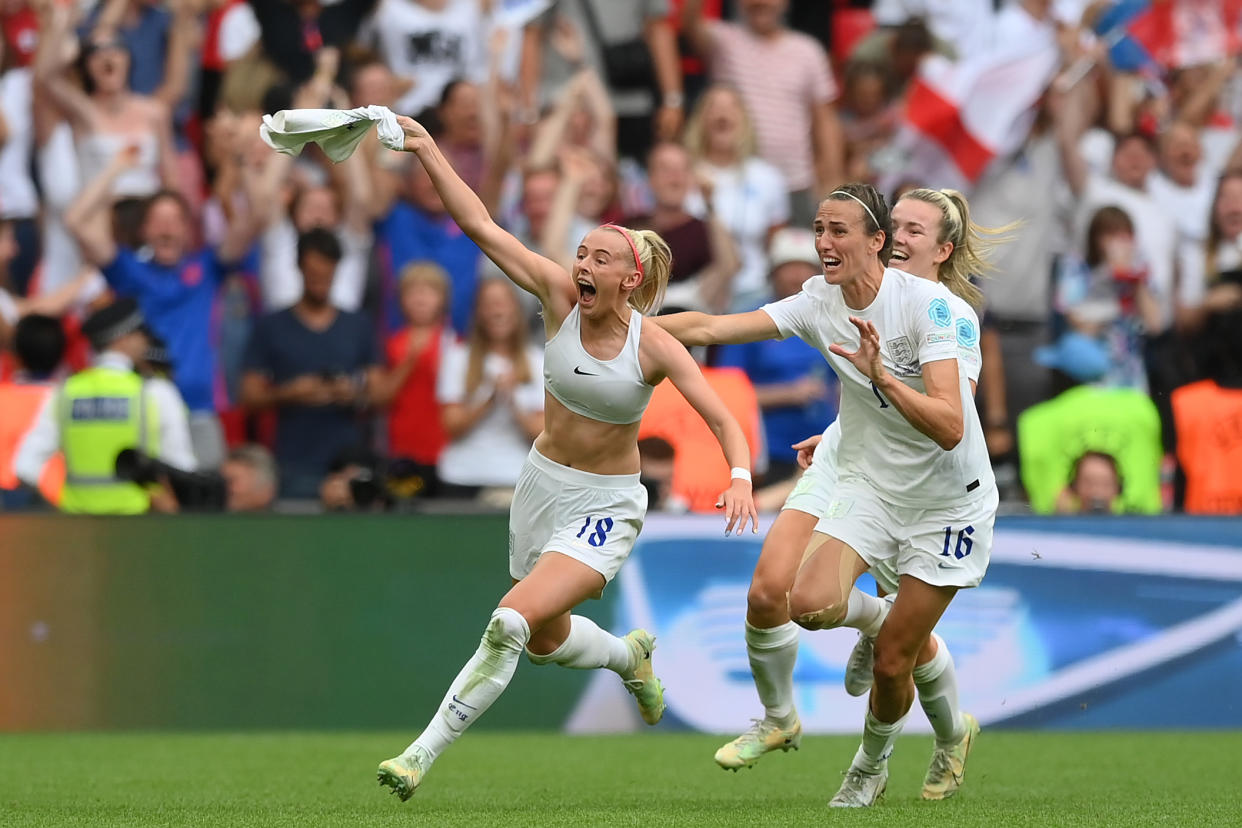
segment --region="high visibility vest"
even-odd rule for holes
[[[1177,457],[1186,478],[1184,510],[1189,513],[1206,514],[1242,514],[1242,389],[1223,388],[1209,379],[1184,386],[1172,392],[1171,400],[1177,443]]]
[[[145,393],[144,380],[134,372],[93,366],[72,376],[63,383],[57,402],[62,448],[66,473],[60,508],[65,512],[87,514],[140,514],[149,510],[150,498],[144,487],[116,479],[115,463],[118,453],[125,448],[135,448],[151,455],[158,455],[158,411]]]
[[[1116,459],[1123,484],[1117,510],[1128,513],[1159,513],[1162,507],[1159,473],[1162,454],[1160,415],[1148,395],[1132,389],[1078,386],[1022,412],[1016,421],[1021,478],[1034,512],[1047,515],[1054,511],[1057,495],[1069,484],[1074,462],[1087,451],[1107,453]]]

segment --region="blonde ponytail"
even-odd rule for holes
[[[964,195],[956,190],[918,188],[905,193],[901,198],[919,200],[937,207],[942,214],[938,243],[952,242],[953,249],[947,259],[938,266],[938,281],[955,294],[977,309],[983,306],[983,294],[970,280],[970,276],[986,276],[995,269],[990,260],[990,253],[995,247],[1008,241],[1011,234],[1018,226],[1017,222],[994,228],[977,225],[970,218],[969,205]]]
[[[650,230],[636,230],[615,225],[606,225],[625,235],[637,256],[643,276],[642,282],[631,293],[628,299],[629,305],[645,315],[653,315],[662,304],[670,276],[672,263],[672,253],[667,243],[657,232]]]

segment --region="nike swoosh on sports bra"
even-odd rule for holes
[[[575,305],[554,337],[546,344],[543,369],[545,386],[552,395],[568,409],[586,418],[613,424],[628,424],[640,420],[655,389],[644,380],[639,358],[639,344],[643,315],[632,308],[627,340],[617,356],[608,360],[597,359],[589,354],[582,345],[579,308]]]

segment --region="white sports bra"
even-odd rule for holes
[[[570,410],[586,418],[613,424],[630,424],[640,420],[655,389],[645,381],[639,359],[639,344],[643,315],[632,308],[627,339],[619,354],[610,360],[600,360],[590,355],[581,344],[579,307],[575,304],[554,337],[546,344],[543,367],[545,386],[551,395]]]

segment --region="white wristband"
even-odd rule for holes
[[[752,480],[750,471],[744,468],[738,467],[733,467],[731,470],[731,479],[740,479],[749,482]]]

